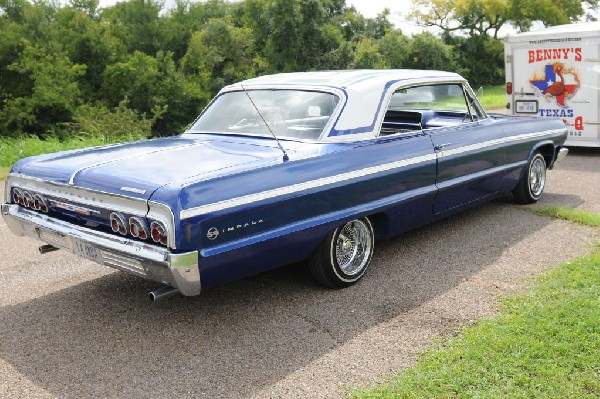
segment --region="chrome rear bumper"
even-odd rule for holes
[[[64,248],[78,255],[77,246],[82,244],[98,249],[95,253],[96,257],[86,257],[98,263],[148,279],[172,286],[180,290],[183,295],[191,296],[200,294],[201,288],[198,251],[183,253],[171,253],[168,249],[74,225],[24,208],[15,204],[1,204],[1,210],[2,216],[10,229],[15,235],[32,237],[58,248]]]
[[[559,162],[566,157],[569,151],[568,148],[564,147],[561,147],[558,151],[556,155],[556,157],[555,164]]]

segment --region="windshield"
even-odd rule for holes
[[[328,93],[311,91],[291,90],[249,90],[247,94],[243,91],[226,92],[217,97],[193,125],[190,132],[242,134],[270,136],[269,127],[278,138],[317,139],[328,122],[339,100],[338,96]],[[269,128],[265,125],[263,118],[268,124]]]

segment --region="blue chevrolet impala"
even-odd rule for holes
[[[487,115],[466,81],[458,74],[435,71],[397,70],[359,70],[279,74],[251,79],[223,88],[185,133],[178,136],[36,156],[17,161],[8,175],[1,212],[13,233],[42,240],[41,253],[63,248],[87,259],[163,284],[149,295],[153,300],[179,292],[185,296],[197,295],[205,288],[305,259],[316,280],[328,287],[345,287],[358,281],[366,273],[378,238],[387,238],[512,192],[516,203],[535,203],[543,193],[547,169],[566,154],[566,128],[560,119]]]

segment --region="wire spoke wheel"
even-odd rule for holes
[[[520,204],[530,204],[534,203],[540,199],[544,190],[546,181],[546,174],[547,170],[546,161],[543,156],[539,151],[536,151],[531,158],[528,163],[524,173],[513,191],[513,196],[516,202]]]
[[[334,288],[342,288],[357,282],[365,272],[370,264],[374,248],[374,234],[373,227],[368,218],[360,218],[348,222],[331,232],[313,253],[309,259],[308,265],[314,277],[323,285]]]
[[[531,194],[535,197],[539,197],[542,193],[545,185],[546,177],[546,166],[543,157],[536,157],[533,161],[530,168],[529,177],[529,187]]]
[[[336,261],[342,271],[349,276],[359,273],[369,259],[370,255],[371,247],[370,229],[364,222],[357,220],[347,223],[342,227],[337,239],[335,247],[335,251]]]

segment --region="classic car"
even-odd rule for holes
[[[198,295],[202,289],[305,259],[316,280],[327,287],[345,287],[358,281],[368,269],[377,239],[387,238],[512,192],[515,202],[524,204],[538,201],[544,189],[547,169],[565,155],[566,128],[560,119],[487,115],[465,79],[455,73],[411,70],[358,70],[280,74],[255,78],[224,87],[186,131],[177,136],[30,157],[16,162],[6,180],[5,201],[0,211],[14,234],[42,240],[41,253],[61,248],[87,259],[161,283],[150,295],[153,300],[180,292],[186,296]]]

